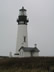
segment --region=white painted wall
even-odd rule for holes
[[[30,52],[24,52],[21,48],[20,53],[20,57],[31,57]]]
[[[22,49],[20,51],[20,57],[24,57],[24,53]]]
[[[24,52],[21,48],[20,53],[20,57],[31,57],[31,53],[29,52]],[[39,52],[34,52],[33,55],[33,57],[35,57],[39,56]]]
[[[34,52],[33,55],[34,57],[39,56],[39,52]]]
[[[19,50],[21,46],[28,47],[28,43],[27,30],[27,25],[26,25],[20,24],[22,25],[18,25],[17,38],[16,49],[16,53],[18,53],[18,49]],[[24,42],[24,36],[26,36],[26,42]]]
[[[31,56],[30,52],[24,52],[24,57],[31,57]]]

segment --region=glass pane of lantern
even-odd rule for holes
[[[19,15],[26,15],[26,11],[20,11]]]

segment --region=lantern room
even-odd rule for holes
[[[28,20],[27,18],[26,9],[25,10],[23,6],[22,9],[19,10],[19,15],[17,20],[18,24],[27,24]]]

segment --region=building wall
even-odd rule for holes
[[[31,57],[31,56],[30,52],[24,52],[24,57]]]
[[[20,57],[31,57],[31,52],[24,52],[21,48],[20,53]],[[34,52],[33,55],[33,57],[39,56],[39,52]]]
[[[16,53],[18,53],[18,50],[21,48],[19,47],[25,46],[23,47],[28,47],[28,43],[27,32],[27,25],[26,25],[20,24],[22,25],[18,25],[17,38],[16,49]],[[26,36],[26,42],[24,42],[24,36]]]
[[[39,52],[34,52],[33,55],[34,57],[39,56]]]
[[[21,48],[20,53],[20,57],[30,57],[30,55],[31,57],[30,52],[24,52]]]
[[[24,53],[22,49],[20,51],[20,57],[24,57]]]

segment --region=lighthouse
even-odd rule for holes
[[[19,15],[17,20],[18,26],[17,36],[16,49],[16,56],[18,53],[18,51],[22,46],[27,47],[28,47],[28,40],[27,29],[27,25],[28,21],[26,11],[28,10],[24,9],[24,7],[22,7],[22,9],[19,10]]]
[[[18,27],[17,36],[16,49],[16,53],[14,54],[16,58],[17,57],[34,57],[39,56],[39,50],[35,44],[35,47],[28,47],[28,37],[27,33],[28,35],[27,30],[27,25],[29,24],[26,24],[30,21],[27,19],[27,15],[26,11],[28,10],[24,9],[24,7],[21,7],[23,8],[19,10],[19,15],[17,19]]]

